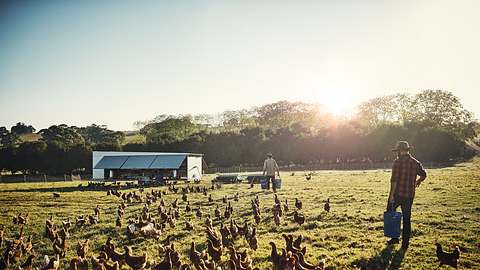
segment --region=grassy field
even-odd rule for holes
[[[480,269],[480,203],[479,199],[480,183],[480,159],[461,164],[454,167],[427,170],[429,176],[418,190],[413,209],[412,221],[413,234],[410,247],[406,253],[400,252],[398,246],[388,247],[382,230],[383,226],[382,216],[386,204],[389,181],[389,171],[319,171],[308,182],[300,171],[293,176],[288,172],[282,172],[283,187],[278,193],[281,200],[288,199],[292,210],[295,197],[303,201],[303,212],[308,219],[300,227],[293,222],[292,211],[283,216],[281,226],[275,227],[271,212],[266,211],[273,205],[273,194],[261,191],[258,186],[250,190],[246,184],[225,185],[211,193],[215,201],[211,204],[203,194],[189,194],[189,199],[194,209],[200,206],[204,212],[213,215],[215,205],[223,206],[221,199],[224,195],[232,196],[236,191],[241,195],[239,203],[232,200],[234,211],[233,218],[242,225],[244,218],[252,221],[250,200],[259,195],[264,218],[258,227],[259,247],[257,251],[250,250],[244,239],[235,241],[236,248],[247,249],[254,261],[254,265],[262,269],[271,269],[271,263],[267,260],[271,250],[268,242],[273,240],[279,247],[285,247],[281,233],[302,234],[305,239],[303,243],[307,248],[307,259],[313,263],[325,257],[329,269],[358,269],[360,264],[367,264],[369,269],[435,269],[437,265],[434,242],[440,242],[448,251],[458,244],[462,251],[460,262],[460,269]],[[112,236],[117,247],[123,244],[132,246],[135,254],[148,250],[150,258],[160,262],[156,248],[167,235],[173,235],[173,240],[183,256],[183,261],[188,262],[187,251],[192,240],[199,244],[200,249],[205,247],[204,219],[196,219],[193,212],[184,214],[185,204],[181,202],[179,208],[182,216],[175,229],[168,228],[163,234],[159,242],[152,239],[137,238],[131,241],[127,239],[125,225],[120,229],[115,227],[116,208],[120,202],[119,198],[107,195],[104,191],[79,191],[75,187],[81,182],[22,184],[0,184],[0,223],[5,229],[7,238],[17,237],[19,226],[11,224],[13,216],[21,212],[31,214],[25,230],[26,235],[32,234],[36,254],[53,254],[51,243],[43,234],[46,219],[51,213],[59,225],[61,219],[72,218],[81,214],[92,214],[95,206],[100,205],[102,212],[99,224],[71,230],[70,248],[61,268],[68,267],[66,261],[74,257],[77,240],[91,239],[93,254],[98,255],[99,249],[108,236]],[[144,204],[132,204],[127,207],[125,220],[140,213]],[[195,227],[194,232],[185,230],[184,218],[192,217]],[[331,213],[323,212],[323,203],[328,197],[331,201]],[[171,194],[164,196],[167,205],[181,195]],[[208,186],[213,175],[204,177],[204,184]],[[62,197],[53,199],[52,190],[58,191]],[[150,208],[156,213],[157,204]],[[220,220],[213,220],[217,228]]]

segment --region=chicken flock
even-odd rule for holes
[[[257,228],[266,222],[273,222],[279,228],[285,222],[291,222],[300,226],[305,223],[306,217],[302,210],[304,206],[302,201],[296,197],[292,207],[287,199],[280,199],[277,194],[273,194],[273,204],[261,202],[258,196],[250,197],[251,210],[241,223],[237,222],[233,203],[242,199],[238,192],[230,196],[225,195],[216,203],[212,193],[223,186],[217,183],[212,183],[211,187],[189,184],[183,187],[177,187],[174,182],[165,189],[146,191],[142,188],[135,191],[122,190],[120,185],[112,185],[106,190],[106,195],[116,197],[118,201],[114,220],[103,220],[105,211],[98,204],[91,213],[57,220],[52,214],[45,219],[43,239],[50,242],[52,248],[50,254],[38,254],[35,250],[31,235],[24,235],[24,228],[29,225],[29,213],[19,214],[13,218],[14,228],[18,228],[18,233],[11,231],[9,240],[5,236],[5,229],[0,229],[0,269],[39,269],[43,270],[72,269],[114,270],[119,269],[151,269],[158,270],[181,269],[214,270],[253,270],[258,269],[249,253],[255,252],[259,247]],[[285,243],[285,247],[278,247],[273,240],[269,242],[271,253],[268,259],[271,263],[271,270],[301,270],[306,269],[319,270],[327,268],[325,259],[313,263],[306,260],[307,248],[302,245],[303,235],[279,234]],[[156,255],[149,254],[146,250],[134,252],[131,246],[117,243],[110,237],[103,243],[94,243],[89,239],[70,243],[71,234],[100,222],[112,222],[119,230],[123,227],[130,244],[138,238],[156,239]],[[196,229],[192,218],[201,220],[201,229],[205,234],[205,242],[199,243],[192,241],[187,252],[177,249],[174,237],[169,233],[173,230],[185,230],[188,234]],[[456,267],[459,256],[458,247],[452,254],[444,252],[438,244],[437,253],[440,263]],[[214,213],[208,213],[197,204],[190,205],[191,193],[202,194],[209,205],[214,205]],[[130,218],[125,218],[130,206],[139,204],[143,207],[138,214],[131,213]],[[237,241],[244,241],[251,250],[236,248]],[[324,211],[331,212],[330,198],[324,202]],[[75,251],[74,258],[67,258],[68,250]],[[293,219],[287,220],[287,212]]]

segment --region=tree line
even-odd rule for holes
[[[479,125],[472,113],[464,109],[459,99],[450,92],[439,90],[426,90],[414,95],[401,94],[379,97],[360,104],[356,113],[348,117],[335,117],[318,104],[282,101],[248,109],[229,111],[214,115],[160,115],[151,120],[135,122],[140,134],[145,137],[145,143],[132,143],[124,144],[125,134],[100,125],[82,127],[55,125],[37,132],[39,141],[23,142],[19,139],[23,134],[36,132],[34,127],[19,123],[9,130],[0,126],[0,169],[14,172],[60,174],[81,171],[91,171],[91,150],[188,152],[203,153],[209,166],[256,166],[261,164],[266,152],[272,152],[280,164],[297,164],[347,162],[368,162],[391,161],[394,157],[390,150],[397,140],[408,140],[414,147],[415,156],[422,161],[446,161],[467,158],[475,153],[466,147],[466,141],[476,141],[479,130]]]

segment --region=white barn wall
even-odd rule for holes
[[[187,177],[188,179],[192,179],[196,178],[201,179],[202,177],[202,157],[196,156],[187,156]]]

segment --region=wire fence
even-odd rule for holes
[[[331,170],[370,170],[387,169],[391,169],[392,162],[384,162],[370,163],[361,162],[357,163],[333,163],[315,164],[299,165],[279,166],[281,171],[308,171]],[[231,167],[220,167],[208,168],[204,171],[209,174],[224,173],[233,173],[256,172],[261,172],[264,168],[261,166],[233,166]],[[446,167],[454,165],[454,162],[426,162],[422,164],[426,168],[437,168]]]
[[[280,170],[289,172],[298,171],[307,171],[334,170],[368,170],[391,169],[392,162],[382,162],[372,163],[361,162],[357,163],[326,163],[299,165],[299,164],[284,166],[280,166]],[[78,174],[68,174],[52,176],[43,174],[39,175],[15,174],[11,175],[0,175],[0,183],[7,183],[50,182],[59,182],[78,181],[83,180],[88,181],[92,180],[92,175],[86,174],[82,175]],[[261,172],[264,168],[261,166],[233,166],[231,167],[211,167],[204,169],[204,174],[217,174]],[[424,162],[423,164],[425,168],[437,168],[453,166],[455,162]]]

